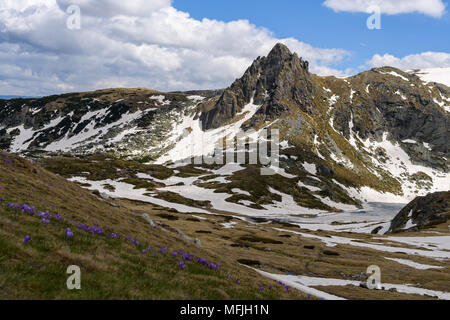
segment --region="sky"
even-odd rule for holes
[[[228,86],[245,71],[256,57],[266,55],[277,42],[282,42],[310,63],[311,72],[322,75],[349,76],[374,67],[389,65],[405,70],[421,68],[450,67],[450,17],[446,0],[264,0],[194,0],[0,0],[0,95],[15,95],[38,96],[67,92],[92,90],[115,87],[145,87],[166,91],[222,88]],[[370,17],[372,22],[380,21],[380,28],[369,29],[366,22]]]

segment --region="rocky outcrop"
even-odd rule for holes
[[[450,217],[450,191],[445,192],[439,192],[430,194],[424,197],[418,197],[411,202],[404,208],[399,213],[393,220],[388,233],[393,233],[405,231],[416,231],[430,226],[447,222]]]
[[[242,77],[234,82],[222,95],[212,110],[205,112],[201,115],[202,124],[204,130],[217,128],[231,121],[253,98],[253,103],[262,106],[255,115],[255,119],[264,120],[271,120],[275,119],[292,108],[299,108],[305,111],[311,111],[313,107],[312,99],[315,91],[309,73],[309,64],[294,54],[283,44],[277,44],[272,50],[267,57],[258,57]]]

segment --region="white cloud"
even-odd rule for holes
[[[323,5],[332,9],[337,12],[343,11],[350,12],[367,12],[368,8],[373,5],[376,5],[380,7],[382,13],[391,15],[407,13],[419,13],[435,17],[441,17],[445,12],[446,6],[442,0],[326,0]]]
[[[167,7],[171,5],[171,0],[93,0],[55,0],[60,8],[65,11],[70,5],[76,5],[83,9],[83,13],[90,16],[99,17],[110,17],[123,15],[124,16],[136,16],[145,17],[160,9]]]
[[[321,74],[342,74],[332,67],[350,54],[344,50],[317,48],[294,39],[278,39],[269,30],[257,27],[246,20],[226,22],[208,19],[197,20],[171,6],[171,0],[134,1],[116,0],[0,0],[0,64],[1,94],[16,94],[38,95],[56,92],[64,88],[68,90],[90,90],[114,86],[135,87],[148,87],[163,90],[179,90],[227,87],[235,78],[240,76],[256,57],[266,55],[277,42],[283,42],[311,63],[311,71]],[[65,11],[70,4],[80,5],[82,16],[82,29],[70,30],[65,27],[68,16]]]
[[[438,52],[425,52],[423,53],[410,55],[400,58],[394,56],[389,54],[380,55],[376,54],[367,62],[368,66],[373,67],[392,66],[403,70],[420,69],[442,67],[450,67],[450,53]]]

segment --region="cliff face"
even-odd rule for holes
[[[256,119],[260,121],[270,121],[289,111],[292,107],[299,108],[304,111],[309,112],[313,109],[312,100],[315,90],[308,69],[308,62],[304,61],[295,54],[291,53],[287,47],[278,43],[272,50],[267,57],[257,58],[241,79],[236,80],[222,95],[212,110],[202,114],[201,118],[204,130],[219,128],[232,120],[237,114],[241,112],[244,106],[252,101],[261,107],[255,115],[252,123],[256,123]]]
[[[419,197],[415,199],[402,209],[397,216],[393,220],[389,232],[392,233],[403,231],[418,231],[423,228],[437,224],[446,223],[450,217],[450,192],[438,192],[436,193],[430,194],[424,197]]]

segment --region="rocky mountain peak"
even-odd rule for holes
[[[281,43],[277,43],[267,56],[266,59],[269,63],[269,67],[273,67],[281,65],[285,65],[286,63],[291,61],[296,64],[300,64],[301,67],[307,71],[309,67],[309,62],[305,61],[298,57],[297,53],[292,53],[289,48],[285,45]]]
[[[309,75],[309,63],[299,58],[297,54],[290,51],[285,45],[278,43],[266,57],[258,57],[240,79],[236,80],[222,95],[212,109],[202,114],[201,118],[204,130],[217,128],[231,121],[250,102],[261,106],[252,121],[253,124],[260,121],[273,120],[293,108],[300,108],[305,111],[310,111],[312,107],[313,86]]]

